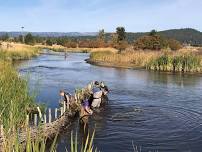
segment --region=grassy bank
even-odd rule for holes
[[[119,67],[132,68],[141,68],[150,70],[165,71],[187,72],[202,72],[202,52],[200,48],[195,49],[191,48],[193,49],[182,49],[178,51],[163,50],[161,51],[145,51],[141,50],[137,51],[127,51],[120,53],[114,53],[109,51],[99,52],[95,52],[91,53],[90,57],[89,62],[92,63],[105,66]]]
[[[32,105],[34,104],[34,98],[29,95],[28,90],[28,86],[26,81],[20,78],[18,74],[14,68],[12,67],[11,63],[6,62],[1,60],[0,65],[0,96],[0,100],[1,122],[4,126],[6,130],[10,128],[12,126],[19,127],[23,124],[27,114],[26,109]]]
[[[122,67],[122,66],[134,68],[142,68],[146,67],[147,63],[152,59],[160,55],[155,52],[149,51],[151,52],[134,51],[119,53],[115,53],[108,51],[104,51],[106,52],[95,52],[91,53],[90,57],[90,61],[93,62],[101,63],[103,64],[107,64],[113,66],[117,66],[115,65]]]
[[[28,45],[21,44],[15,43],[2,43],[2,45],[0,47],[0,59],[3,60],[20,60],[29,59],[33,57],[38,55],[40,51],[40,48]]]
[[[44,48],[52,50],[56,52],[69,52],[82,53],[97,52],[103,52],[107,50],[107,51],[114,52],[118,52],[118,50],[113,48],[69,48],[59,45],[54,45],[50,46],[44,45],[35,45],[35,47],[43,49]]]

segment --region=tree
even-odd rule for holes
[[[98,39],[104,41],[105,39],[105,34],[104,29],[103,29],[99,31],[98,35]]]
[[[123,27],[117,27],[116,29],[117,37],[118,35],[117,39],[118,43],[121,41],[125,40],[126,39],[126,35],[125,28]]]
[[[156,36],[157,35],[157,31],[154,29],[150,31],[152,32],[149,33],[149,36]]]
[[[34,35],[33,37],[31,33],[28,33],[25,37],[25,44],[34,45],[35,44],[35,40]]]
[[[137,49],[141,49],[146,50],[144,49],[153,50],[162,50],[160,49],[166,48],[168,47],[168,43],[166,39],[158,35],[154,36],[144,36],[137,39],[134,44],[134,48]]]
[[[47,39],[46,41],[46,45],[52,46],[53,45],[53,41],[51,39]]]
[[[178,50],[182,48],[182,46],[179,41],[178,41],[174,39],[168,39],[168,44],[170,49],[174,51]]]
[[[5,34],[1,36],[1,40],[6,41],[10,40],[9,39],[9,36],[7,32],[6,34]]]
[[[99,31],[97,39],[95,43],[96,43],[96,47],[105,47],[105,34],[104,29],[103,29]]]
[[[123,27],[117,27],[116,30],[117,39],[117,43],[116,47],[119,51],[120,53],[122,50],[126,50],[125,49],[128,45],[126,39],[126,35],[125,28]]]
[[[23,43],[23,36],[21,35],[20,34],[17,40],[18,41],[22,43]]]

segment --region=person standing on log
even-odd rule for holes
[[[101,83],[100,83],[96,81],[95,80],[95,84],[92,90],[92,94],[93,98],[92,105],[91,103],[92,108],[99,108],[101,104],[102,100],[101,100],[103,93],[102,89],[101,88]]]
[[[67,106],[68,102],[70,102],[71,96],[71,94],[64,91],[65,90],[60,90],[60,95],[63,99],[63,102],[64,100]]]

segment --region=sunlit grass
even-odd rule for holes
[[[33,103],[34,105],[34,98],[29,95],[27,82],[19,77],[18,73],[16,71],[12,66],[11,63],[6,62],[2,61],[1,63],[0,61],[0,103],[1,119],[3,124],[5,128],[10,128],[10,126],[19,126],[23,125],[23,123],[26,117],[27,113],[26,109],[32,105]]]
[[[91,53],[90,58],[91,61],[108,63],[112,65],[131,65],[134,67],[139,67],[151,70],[165,71],[169,71],[190,72],[201,72],[202,70],[202,60],[201,51],[197,49],[192,49],[190,50],[186,49],[182,49],[176,52],[168,50],[156,51],[148,51],[150,50],[145,51],[141,50],[137,51],[125,51],[121,53],[113,53],[109,51],[101,52],[95,52]]]
[[[56,52],[69,52],[82,53],[97,52],[97,51],[100,52],[110,51],[111,52],[118,52],[118,50],[114,48],[108,47],[110,48],[69,48],[59,45],[54,45],[50,46],[44,45],[35,45],[35,47],[42,48],[44,48],[52,50]]]
[[[105,62],[116,64],[131,64],[135,66],[138,66],[143,67],[153,58],[160,55],[160,54],[154,51],[147,51],[149,52],[141,51],[130,51],[119,53],[115,53],[108,51],[104,51],[106,52],[95,52],[91,53],[90,58],[92,61]]]
[[[0,59],[3,60],[17,60],[30,59],[30,58],[38,55],[40,51],[41,50],[37,47],[32,46],[23,44],[13,43],[9,44],[11,43],[6,43],[0,47]]]

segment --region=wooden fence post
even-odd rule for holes
[[[50,124],[52,119],[51,118],[51,108],[49,108],[49,122]]]
[[[43,122],[43,119],[41,111],[39,107],[37,107],[37,108],[39,115],[40,120]]]
[[[37,120],[38,122],[37,118],[38,118],[36,113],[35,115],[34,113],[34,125],[37,126]]]
[[[66,103],[67,102],[63,101],[63,112],[67,111],[66,110]]]
[[[57,114],[58,110],[59,109],[55,108],[55,119],[57,119]]]
[[[66,107],[67,110],[69,110],[70,106],[70,101],[68,101]]]
[[[46,112],[44,115],[44,123],[48,122],[47,121],[46,116]]]
[[[26,127],[30,126],[29,125],[29,115],[27,115],[26,118]]]
[[[63,107],[60,107],[60,114],[62,117],[63,113]]]

